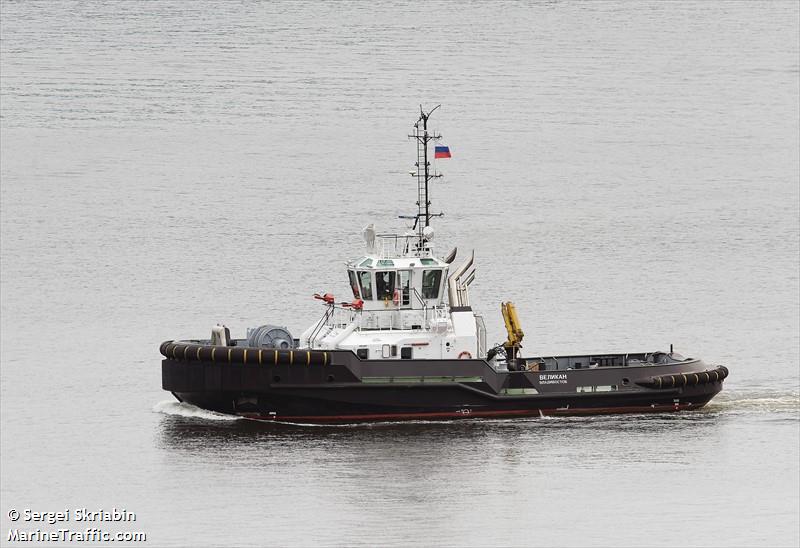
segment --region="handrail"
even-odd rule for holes
[[[382,258],[391,258],[391,256],[401,257],[412,256],[430,256],[430,249],[427,247],[420,249],[411,244],[418,239],[418,235],[384,233],[375,235],[376,240],[381,242],[375,247]],[[394,247],[394,251],[390,252],[392,247]]]
[[[428,305],[416,288],[409,288],[423,308],[400,308],[365,310],[355,309],[341,305],[345,303],[332,303],[328,305],[323,316],[315,326],[308,338],[309,344],[313,344],[321,338],[323,329],[345,328],[354,323],[359,331],[363,329],[407,329],[416,324],[424,325],[424,329],[430,329],[432,320],[448,318],[448,305],[434,306]],[[390,314],[390,322],[388,326],[385,324],[386,314]]]
[[[417,290],[416,287],[411,287],[410,289],[417,298],[419,302],[423,307],[423,309],[428,307],[427,306],[427,305]]]
[[[321,331],[323,327],[327,325],[328,321],[333,314],[334,306],[328,306],[322,319],[318,323],[314,330],[310,335],[308,341],[309,346],[313,347],[313,342],[315,342],[317,337]]]

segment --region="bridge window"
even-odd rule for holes
[[[360,299],[360,294],[356,275],[354,271],[348,270],[348,274],[351,287],[353,294],[356,299]]]
[[[434,299],[438,298],[441,279],[442,275],[442,271],[437,269],[438,270],[427,270],[423,271],[422,282],[422,295],[424,299]]]
[[[372,300],[372,293],[371,272],[361,271],[359,274],[361,289],[362,298],[365,300]]]
[[[395,276],[395,271],[378,271],[376,274],[376,300],[389,300],[393,299]]]

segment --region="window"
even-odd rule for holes
[[[392,300],[394,291],[395,271],[379,271],[375,273],[376,281],[376,300]]]
[[[372,259],[368,258],[365,259],[365,260],[361,262],[359,266],[362,267],[371,267],[372,265]]]
[[[398,287],[400,291],[401,303],[402,306],[408,306],[410,303],[410,285],[411,271],[398,271]]]
[[[441,270],[424,270],[422,278],[422,295],[424,299],[434,299],[438,298],[442,272]]]
[[[412,359],[412,355],[413,349],[412,347],[402,347],[401,350],[401,359]]]
[[[353,294],[355,299],[360,299],[360,295],[358,285],[357,278],[355,272],[349,270],[348,273],[350,283]]]
[[[359,276],[361,284],[361,292],[363,300],[372,300],[372,292],[371,273],[363,271],[359,272]]]

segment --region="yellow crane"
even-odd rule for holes
[[[510,362],[516,358],[524,336],[517,314],[516,309],[512,302],[501,302],[501,310],[506,328],[508,333],[508,339],[502,344],[506,351],[507,358]]]

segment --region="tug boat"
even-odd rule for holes
[[[428,120],[436,109],[421,111],[411,136],[416,142],[417,214],[400,218],[413,220],[413,227],[404,234],[377,233],[372,224],[363,229],[365,252],[347,263],[347,274],[353,300],[339,301],[329,293],[313,295],[325,306],[323,316],[295,339],[285,327],[269,324],[247,330],[245,338],[233,339],[224,324],[212,328],[211,338],[162,342],[162,387],[178,399],[208,410],[262,420],[296,423],[351,423],[377,421],[506,418],[623,413],[668,412],[700,409],[720,391],[729,369],[670,351],[588,354],[560,356],[523,356],[521,344],[524,336],[513,302],[500,303],[508,338],[501,346],[487,348],[484,320],[470,305],[470,287],[475,278],[474,251],[455,268],[456,248],[443,257],[434,254],[432,218],[442,215],[430,213],[429,186],[440,174],[432,169],[428,149],[442,137],[428,130]]]

